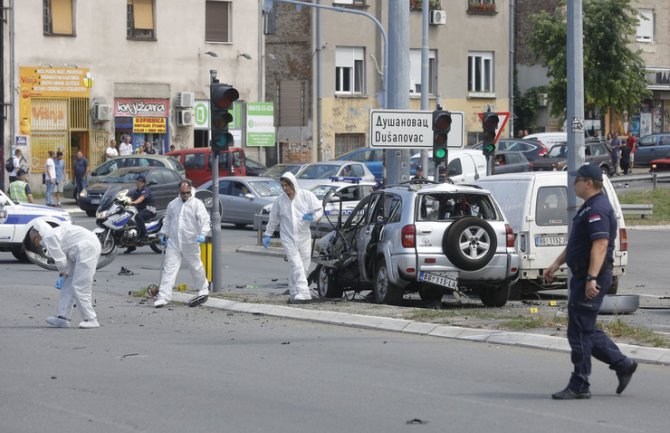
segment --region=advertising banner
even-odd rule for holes
[[[272,102],[247,102],[246,133],[246,145],[250,147],[271,147],[275,145],[276,136],[276,132],[274,124],[274,107]]]

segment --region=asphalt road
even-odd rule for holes
[[[570,370],[568,354],[317,324],[177,305],[157,310],[137,298],[98,287],[95,297],[102,327],[92,330],[46,328],[43,318],[54,311],[58,291],[42,283],[45,270],[31,273],[12,275],[10,284],[4,284],[0,319],[0,431],[10,433],[47,432],[278,432],[475,432],[492,431],[503,433],[586,431],[593,432],[660,432],[666,430],[667,384],[670,380],[670,368],[643,364],[623,396],[615,396],[616,379],[613,373],[597,363],[592,379],[592,401],[554,402],[548,396],[565,386]]]

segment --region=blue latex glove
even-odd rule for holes
[[[305,221],[312,222],[314,221],[314,217],[313,213],[309,212],[309,213],[304,214],[302,218]]]
[[[55,288],[60,290],[62,287],[64,283],[65,277],[64,275],[60,275],[57,280],[55,284]]]
[[[268,248],[269,246],[271,241],[271,237],[269,236],[263,236],[263,238],[262,243],[265,248]]]
[[[204,243],[206,239],[205,236],[206,235],[201,234],[199,235],[198,235],[197,239],[198,243]]]
[[[164,235],[159,235],[159,239],[160,243],[162,246],[166,246],[167,245],[168,237]]]

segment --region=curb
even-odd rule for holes
[[[514,346],[555,351],[569,353],[570,349],[567,338],[526,333],[468,328],[391,318],[329,311],[319,311],[293,307],[239,302],[216,298],[209,298],[203,306],[223,310],[244,313],[259,314],[290,319],[311,321],[320,323],[406,333],[435,337],[450,338],[457,340]],[[628,344],[617,344],[623,353],[639,362],[651,364],[670,365],[670,349],[646,347]],[[194,295],[178,292],[173,292],[173,301],[186,304]]]

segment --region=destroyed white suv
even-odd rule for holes
[[[423,300],[432,301],[440,300],[445,292],[477,292],[485,306],[499,307],[507,302],[511,285],[518,279],[519,257],[514,248],[515,236],[491,194],[484,189],[462,185],[440,184],[424,181],[413,181],[372,193],[361,201],[343,225],[319,240],[314,259],[318,265],[314,274],[321,297],[341,297],[345,290],[373,290],[375,302],[397,304],[401,302],[405,293],[418,291]]]

